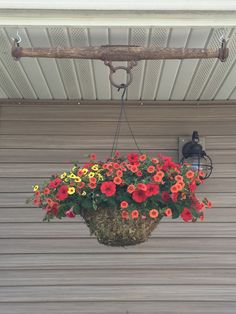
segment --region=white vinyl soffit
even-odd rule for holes
[[[68,10],[139,10],[144,10],[171,11],[205,11],[203,10],[212,11],[228,11],[236,10],[236,0],[216,0],[212,1],[200,0],[173,0],[163,1],[145,0],[147,1],[139,0],[121,0],[117,1],[105,0],[79,0],[69,0],[65,1],[51,0],[52,1],[44,0],[25,0],[21,1],[17,0],[0,0],[0,9],[50,9],[61,10],[59,9]]]

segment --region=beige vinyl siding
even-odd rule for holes
[[[146,103],[142,105],[131,102],[126,104],[129,119],[140,146],[145,152],[155,155],[159,152],[178,158],[178,137],[190,135],[195,128],[206,141],[206,149],[214,163],[214,171],[211,178],[199,189],[199,195],[205,195],[213,201],[215,207],[206,211],[206,219],[204,223],[184,223],[180,220],[164,220],[148,242],[141,245],[128,248],[111,248],[99,245],[94,237],[90,237],[88,230],[80,219],[42,223],[43,213],[40,209],[25,204],[25,200],[30,196],[33,184],[42,182],[52,174],[69,168],[75,160],[82,164],[90,152],[96,152],[99,158],[109,156],[119,108],[114,102],[83,102],[79,104],[75,102],[32,102],[0,101],[0,307],[0,314],[56,313],[61,314],[83,313],[118,314],[127,313],[131,314],[156,313],[171,314],[175,313],[234,314],[236,305],[236,103],[208,103],[200,104],[186,103],[170,104]],[[127,127],[123,123],[119,145],[120,150],[124,153],[135,149]]]

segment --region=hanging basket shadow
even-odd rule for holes
[[[148,218],[144,219],[140,218],[136,219],[130,219],[124,220],[121,216],[119,210],[110,208],[100,208],[95,211],[82,210],[81,215],[83,218],[90,231],[91,235],[95,235],[99,243],[109,246],[120,247],[128,246],[142,243],[148,240],[152,232],[157,226],[161,219],[154,219]]]

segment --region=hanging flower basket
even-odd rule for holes
[[[110,246],[127,246],[145,242],[164,216],[174,219],[180,217],[186,222],[190,221],[203,220],[205,208],[213,206],[207,198],[200,200],[195,195],[196,187],[203,183],[204,172],[192,171],[191,165],[174,163],[170,157],[160,155],[156,158],[143,154],[131,153],[122,158],[117,151],[114,157],[104,161],[96,161],[95,153],[90,155],[90,161],[81,168],[77,164],[69,171],[52,177],[49,181],[45,182],[40,189],[38,185],[34,185],[34,195],[32,203],[41,208],[45,211],[44,221],[49,221],[55,217],[60,219],[64,217],[74,218],[77,214],[83,218],[91,233],[96,236],[100,243]]]

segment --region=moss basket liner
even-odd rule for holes
[[[85,222],[90,230],[91,235],[95,235],[99,243],[109,246],[113,246],[122,247],[126,246],[135,245],[147,241],[151,234],[151,233],[157,226],[161,219],[150,219],[152,218],[141,219],[140,217],[137,219],[129,219],[125,220],[121,218],[120,210],[112,208],[100,208],[95,211],[93,210],[82,210],[81,215],[84,218]]]

